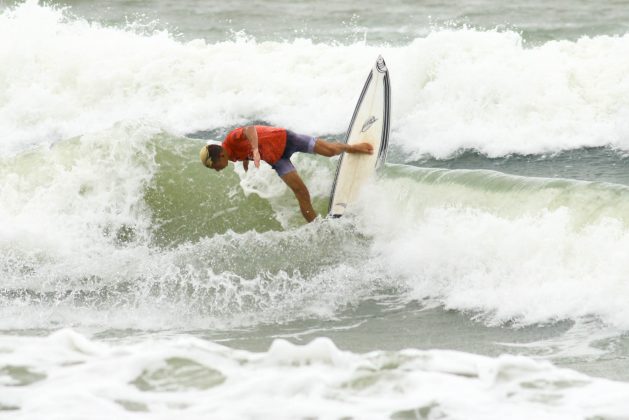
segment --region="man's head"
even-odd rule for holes
[[[226,154],[222,146],[213,144],[204,146],[200,151],[200,157],[202,164],[208,168],[213,169],[219,171],[225,168],[228,164],[228,159]]]

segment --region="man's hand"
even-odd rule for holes
[[[253,151],[254,164],[256,168],[259,168],[260,166],[260,156],[259,149],[255,148]]]

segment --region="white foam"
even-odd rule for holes
[[[620,329],[628,330],[629,268],[622,252],[629,246],[625,203],[614,204],[626,192],[604,187],[590,194],[613,204],[601,209],[597,198],[584,207],[581,192],[547,190],[521,195],[450,185],[439,187],[399,178],[376,185],[361,212],[359,232],[374,242],[361,248],[353,241],[344,251],[351,265],[334,260],[307,275],[283,269],[250,273],[211,272],[202,257],[219,252],[211,243],[239,248],[241,242],[263,243],[267,248],[313,242],[319,235],[335,234],[344,241],[350,219],[332,232],[321,223],[293,232],[237,235],[230,232],[174,249],[149,249],[151,220],[143,194],[157,167],[150,139],[162,129],[180,133],[261,119],[306,131],[330,133],[344,131],[354,102],[374,56],[383,51],[394,80],[394,141],[408,150],[407,159],[426,151],[442,157],[461,147],[476,147],[490,154],[539,151],[603,144],[606,137],[622,148],[627,126],[621,118],[627,107],[627,37],[600,37],[525,47],[517,33],[463,29],[438,31],[404,46],[326,45],[303,40],[261,43],[245,38],[213,44],[198,41],[182,44],[165,33],[146,35],[63,17],[63,12],[30,1],[0,14],[0,59],[13,65],[1,67],[0,118],[1,163],[0,170],[0,273],[6,288],[56,293],[97,290],[129,281],[139,287],[120,308],[72,305],[72,297],[24,310],[18,305],[3,308],[2,327],[32,328],[59,325],[102,325],[149,328],[213,323],[218,316],[241,325],[311,316],[326,318],[380,287],[410,288],[415,298],[431,297],[449,308],[475,311],[494,324],[514,320],[524,324],[594,316]],[[279,220],[300,219],[295,200],[270,168],[245,174],[238,168],[242,188],[268,200]],[[331,181],[331,162],[309,157],[296,158],[314,198],[324,200]],[[169,302],[167,290],[180,282],[199,288],[217,286],[224,290],[205,313],[201,300],[193,311],[181,291]],[[268,289],[269,278],[295,293]],[[153,296],[150,281],[167,291]],[[256,72],[241,65],[245,55]],[[46,143],[65,138],[52,148]],[[132,238],[124,242],[125,228]]]
[[[19,269],[12,270],[8,261],[12,258],[17,261],[15,268],[21,265],[41,268],[46,275],[32,279],[40,286],[53,279],[89,277],[93,275],[114,278],[126,267],[133,266],[146,257],[148,251],[144,245],[150,222],[143,199],[143,189],[152,175],[155,165],[152,151],[145,140],[155,134],[152,129],[137,124],[129,125],[122,124],[96,134],[88,135],[51,149],[41,146],[29,153],[8,161],[0,169],[0,174],[8,176],[7,181],[0,184],[0,192],[4,198],[1,207],[5,216],[1,224],[0,247],[3,251],[3,269],[9,269],[4,280],[27,287],[31,276]],[[117,238],[125,227],[139,246],[128,248],[116,246]]]
[[[426,152],[442,158],[462,148],[476,149],[491,156],[499,156],[511,153],[527,154],[590,146],[610,145],[626,149],[629,138],[629,127],[625,122],[629,111],[628,92],[629,87],[627,51],[629,47],[629,36],[582,38],[576,42],[554,41],[538,46],[526,47],[520,36],[512,32],[485,32],[463,30],[432,33],[424,39],[418,39],[408,47],[411,65],[401,70],[395,85],[413,94],[401,94],[402,109],[395,109],[398,126],[397,140],[407,151],[416,155]]]
[[[262,120],[310,134],[343,133],[369,68],[379,53],[384,56],[391,72],[393,93],[392,144],[403,147],[409,160],[428,152],[441,158],[463,148],[473,148],[492,156],[514,153],[537,153],[589,146],[609,145],[629,150],[629,35],[617,37],[600,36],[573,41],[554,41],[536,46],[526,46],[519,33],[468,29],[437,30],[406,45],[320,44],[303,38],[288,42],[258,42],[253,38],[241,37],[211,44],[201,40],[182,43],[163,31],[151,34],[136,33],[133,29],[112,28],[78,19],[66,19],[62,12],[30,0],[0,14],[0,60],[11,65],[0,68],[0,79],[7,88],[0,91],[0,137],[5,155],[37,143],[48,142],[110,127],[116,121],[142,119],[177,134]]]
[[[394,278],[404,279],[418,299],[434,298],[447,308],[474,312],[491,324],[501,324],[512,321],[523,324],[551,322],[561,319],[578,319],[594,316],[622,330],[629,328],[629,311],[625,303],[629,297],[629,263],[621,254],[629,245],[629,230],[626,220],[600,215],[591,210],[584,194],[580,195],[583,205],[549,207],[547,200],[560,195],[561,191],[543,190],[522,194],[518,188],[514,193],[500,192],[500,200],[494,200],[489,189],[480,194],[472,187],[455,187],[449,183],[438,186],[398,178],[384,181],[365,192],[358,220],[362,230],[374,237],[373,254],[386,267],[382,270]],[[601,206],[603,194],[594,197]],[[612,205],[618,201],[612,196]]]
[[[629,415],[628,384],[594,378],[522,357],[505,356],[490,358],[460,352],[408,350],[359,354],[338,350],[331,340],[320,338],[300,347],[277,339],[267,352],[257,353],[235,350],[187,336],[164,338],[149,335],[134,339],[132,343],[114,342],[107,344],[93,342],[71,330],[63,330],[46,337],[0,336],[0,404],[20,409],[3,414],[7,419],[59,416],[66,418],[136,418],[163,419],[184,415],[187,419],[216,418],[329,418],[348,417],[372,419],[415,416],[439,416],[457,418],[514,419],[623,418]],[[20,386],[10,386],[25,378],[1,368],[8,366],[28,369],[25,382]]]

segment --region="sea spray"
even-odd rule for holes
[[[554,152],[596,146],[611,146],[627,151],[629,134],[627,111],[629,107],[629,36],[584,37],[576,41],[553,41],[528,47],[517,32],[468,28],[440,29],[401,45],[319,43],[306,39],[262,42],[248,36],[213,42],[202,40],[182,41],[163,31],[148,34],[129,28],[109,27],[64,15],[63,10],[28,2],[3,11],[0,17],[0,60],[11,65],[0,67],[0,78],[12,87],[1,91],[0,135],[4,145],[2,154],[12,153],[41,142],[50,142],[107,128],[121,120],[144,120],[178,136],[200,130],[231,127],[254,120],[284,126],[299,132],[316,135],[343,134],[370,63],[380,54],[386,57],[393,79],[392,144],[403,148],[405,162],[427,154],[442,158],[467,148],[492,156]],[[246,55],[248,65],[241,65]]]

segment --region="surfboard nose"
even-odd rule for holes
[[[376,62],[376,66],[377,70],[381,73],[384,73],[388,71],[386,64],[382,56],[380,55],[379,55]]]

